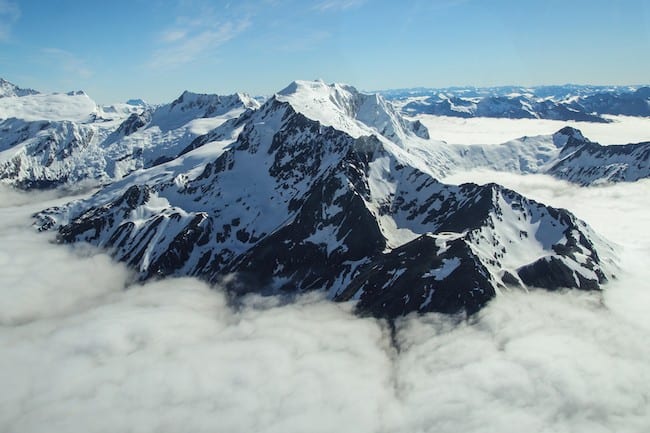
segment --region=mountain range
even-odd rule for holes
[[[0,98],[9,97],[18,97],[37,94],[40,92],[32,89],[25,89],[21,88],[10,82],[0,77]]]
[[[238,116],[245,111],[260,106],[257,101],[243,94],[223,96],[185,92],[169,104],[152,107],[140,100],[133,100],[126,104],[99,106],[82,91],[63,94],[28,94],[21,97],[7,97],[0,99],[0,180],[23,189],[60,187],[85,182],[91,185],[106,184],[136,170],[146,168],[172,159],[180,153],[196,138],[227,120]]]
[[[228,144],[239,134],[250,113],[260,107],[260,101],[242,93],[225,96],[185,92],[171,103],[153,106],[135,98],[128,103],[99,106],[82,91],[59,94],[44,94],[31,90],[25,90],[3,80],[4,98],[0,98],[0,181],[22,189],[103,185],[118,180],[132,172],[170,161],[209,141],[213,143],[205,152],[218,148],[214,143]],[[571,147],[558,146],[554,136],[526,137],[498,146],[456,146],[429,138],[427,129],[417,120],[412,122],[415,136],[423,140],[409,140],[409,151],[424,157],[438,178],[456,169],[484,167],[528,173],[546,173],[584,185],[613,180],[634,180],[648,176],[647,158],[643,158],[648,143],[601,147],[585,138],[579,131],[573,136]],[[365,123],[385,123],[386,131],[381,131],[389,140],[404,144],[404,137],[399,136],[406,120],[397,105],[375,94],[377,111],[361,110]],[[595,97],[601,93],[590,93],[581,87],[580,96]],[[389,119],[374,118],[390,111],[393,117]],[[217,128],[224,123],[238,127]],[[560,88],[554,89],[557,94],[564,94]],[[317,103],[309,109],[320,110]]]
[[[0,100],[0,113],[14,113],[0,122],[0,177],[4,183],[25,189],[88,184],[102,187],[92,196],[35,214],[35,225],[40,231],[55,230],[60,243],[87,242],[102,248],[132,268],[139,279],[192,276],[225,286],[234,296],[255,293],[289,296],[317,289],[334,301],[355,301],[359,313],[392,319],[413,312],[475,313],[500,291],[531,288],[597,290],[616,273],[614,249],[585,223],[567,211],[546,206],[496,184],[448,185],[438,181],[448,173],[479,167],[523,173],[544,173],[585,186],[608,182],[633,181],[650,176],[650,142],[606,147],[586,139],[578,129],[566,127],[551,135],[521,138],[499,145],[453,145],[431,138],[432,133],[419,121],[407,117],[381,95],[363,93],[350,86],[319,81],[297,81],[262,102],[242,94],[223,96],[185,92],[169,104],[151,106],[141,101],[99,107],[85,93],[12,95]]]
[[[478,117],[531,119],[544,119],[570,121],[599,122],[605,123],[610,121],[605,115],[650,116],[650,87],[595,87],[566,85],[568,86],[546,86],[530,88],[512,87],[502,87],[482,89],[470,88],[426,89],[410,89],[382,92],[407,115],[428,114],[465,118]]]

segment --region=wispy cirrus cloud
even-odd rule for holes
[[[318,47],[323,42],[331,37],[331,33],[324,31],[314,31],[304,35],[300,38],[294,38],[278,45],[278,51],[289,52],[303,52],[312,50]]]
[[[162,33],[161,37],[162,41],[169,43],[177,42],[177,41],[181,40],[187,36],[187,32],[183,30],[169,30]]]
[[[366,2],[366,0],[325,0],[318,3],[315,7],[315,9],[325,12],[328,11],[341,11],[350,9],[355,8],[360,6]]]
[[[437,0],[426,4],[432,10],[437,10],[453,8],[459,6],[469,3],[472,0]]]
[[[6,0],[0,0],[0,42],[4,42],[8,40],[10,36],[13,24],[20,18],[21,12],[18,4],[12,1]]]
[[[66,50],[58,48],[49,47],[41,49],[41,53],[48,63],[56,68],[67,74],[83,79],[87,79],[95,75],[84,59]]]
[[[210,55],[217,48],[240,34],[250,26],[250,20],[246,18],[236,20],[220,21],[209,15],[199,19],[179,18],[175,25],[161,32],[158,36],[158,47],[149,58],[148,66],[152,68],[170,68],[190,63],[204,56]]]

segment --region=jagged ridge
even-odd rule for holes
[[[233,273],[239,277],[228,284],[233,292],[291,293],[322,289],[333,300],[357,299],[360,311],[383,317],[393,317],[415,311],[474,312],[507,285],[598,289],[608,276],[607,260],[610,250],[586,225],[566,211],[549,208],[496,185],[445,185],[436,181],[426,166],[418,165],[402,144],[393,142],[376,123],[361,123],[353,89],[313,84],[302,94],[304,86],[297,86],[268,100],[258,111],[248,113],[237,138],[213,161],[196,171],[150,170],[105,189],[89,200],[39,214],[39,226],[44,229],[58,228],[61,242],[87,241],[110,250],[115,257],[135,268],[143,279],[173,275],[194,275],[213,282]],[[325,110],[298,111],[306,101],[325,101]],[[544,278],[550,268],[555,279]],[[386,118],[380,113],[372,119]],[[233,124],[220,127],[232,130]]]
[[[114,107],[99,107],[83,93],[73,92],[67,94],[24,96],[17,108],[7,105],[8,113],[26,117],[0,120],[0,181],[25,189],[58,187],[64,185],[73,185],[86,181],[97,184],[108,183],[138,169],[151,167],[176,158],[206,128],[200,122],[213,127],[248,110],[257,108],[259,104],[248,96],[240,94],[226,96],[184,93],[173,102],[159,107],[141,106],[130,106],[120,110]],[[55,107],[64,107],[57,115]],[[42,104],[47,108],[31,109]]]

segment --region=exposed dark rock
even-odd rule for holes
[[[132,266],[141,278],[193,275],[214,283],[225,281],[231,293],[298,293],[319,289],[336,301],[358,300],[358,312],[389,319],[414,312],[475,313],[495,295],[497,286],[526,284],[555,289],[567,287],[595,290],[606,277],[590,229],[566,211],[547,207],[495,184],[446,185],[414,166],[377,136],[354,136],[301,115],[291,104],[272,98],[257,111],[249,114],[236,141],[198,174],[181,181],[151,177],[151,185],[137,184],[93,197],[74,209],[82,209],[59,227],[60,242],[86,241],[108,249],[116,258]],[[512,243],[536,239],[545,239],[539,253],[548,257],[510,270],[501,264],[518,260],[510,251]],[[57,227],[52,222],[62,210],[50,210],[38,216],[43,228]],[[566,130],[563,135],[578,137],[573,131]]]

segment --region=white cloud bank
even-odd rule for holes
[[[80,252],[47,243],[50,237],[30,232],[28,214],[46,205],[42,196],[35,205],[0,192],[0,260],[0,384],[0,431],[23,432],[312,432],[640,432],[650,425],[650,327],[649,266],[640,266],[650,251],[648,227],[650,182],[584,190],[544,177],[498,176],[499,181],[557,206],[563,203],[623,246],[625,270],[603,297],[586,293],[513,292],[502,295],[466,324],[441,315],[407,318],[396,325],[399,353],[390,345],[390,334],[382,322],[354,317],[347,306],[329,303],[311,295],[291,305],[275,305],[272,299],[249,298],[237,311],[228,306],[223,294],[191,279],[169,280],[124,288],[130,274],[100,253]],[[494,173],[472,173],[487,181]]]
[[[211,56],[221,46],[245,31],[250,25],[250,21],[246,18],[235,20],[219,20],[212,11],[206,11],[204,16],[195,19],[179,18],[175,26],[162,31],[159,36],[159,48],[154,51],[148,63],[149,67],[155,69],[175,67],[193,62],[203,57]]]
[[[540,119],[470,118],[466,119],[442,116],[420,115],[416,117],[429,129],[431,138],[441,140],[454,144],[500,144],[504,142],[525,136],[547,135],[552,134],[566,126],[572,126],[582,131],[585,137],[604,145],[635,143],[645,141],[650,141],[650,118],[622,116],[604,116],[610,119],[613,123],[577,122]]]

